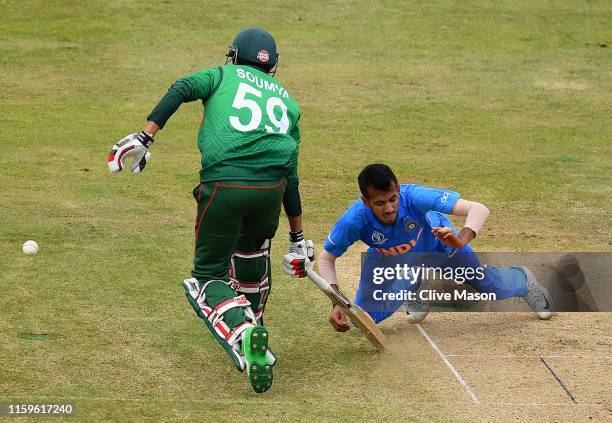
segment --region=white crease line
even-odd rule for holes
[[[438,354],[454,375],[459,382],[464,388],[475,404],[481,404],[475,394],[470,387],[464,380],[457,370],[449,360],[446,355],[442,352],[425,330],[420,324],[416,324],[416,326],[432,347]]]
[[[491,355],[469,354],[447,354],[448,357],[463,357],[486,358],[538,358],[542,356],[546,358],[569,358],[567,359],[576,358],[586,359],[603,360],[607,360],[612,359],[612,356],[600,356],[578,355],[514,355],[510,354],[502,355]]]

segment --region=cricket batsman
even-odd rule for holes
[[[301,200],[298,188],[298,153],[300,141],[300,107],[284,86],[274,77],[279,56],[274,38],[262,28],[248,28],[239,33],[230,46],[225,65],[202,70],[177,80],[149,115],[144,129],[139,134],[130,134],[115,144],[108,158],[110,172],[121,172],[126,165],[126,158],[133,158],[130,167],[133,173],[140,173],[150,159],[149,147],[153,144],[155,135],[184,102],[201,101],[204,108],[203,120],[198,132],[198,144],[201,155],[200,184],[192,191],[197,203],[193,276],[183,282],[186,295],[195,312],[242,373],[246,368],[249,381],[255,393],[266,392],[271,386],[276,358],[269,347],[269,334],[264,325],[263,316],[271,285],[270,246],[278,226],[281,203],[288,217],[290,229],[289,255],[310,265],[314,258],[313,242],[303,237]]]
[[[426,253],[440,253],[435,256],[444,258],[435,265],[452,269],[460,266],[476,268],[481,265],[469,243],[480,231],[489,215],[489,209],[480,203],[463,199],[456,192],[411,184],[398,184],[397,178],[389,167],[383,164],[372,164],[365,167],[359,175],[358,180],[361,196],[339,219],[326,239],[324,249],[318,260],[319,274],[332,284],[337,284],[335,261],[358,239],[370,246],[363,267],[355,302],[367,311],[377,323],[389,317],[402,306],[402,302],[392,301],[385,303],[382,309],[374,310],[371,306],[372,281],[365,271],[386,255],[400,256],[404,254]],[[501,268],[486,266],[481,279],[475,278],[465,281],[481,293],[494,293],[497,300],[521,296],[540,319],[549,319],[551,315],[551,299],[547,290],[537,282],[531,271],[525,267]],[[345,312],[338,306],[334,306],[329,317],[330,324],[340,333],[349,330]],[[408,309],[409,321],[420,322],[425,318],[428,309],[418,305],[412,310]],[[465,226],[459,231],[453,226],[446,214],[466,217]]]

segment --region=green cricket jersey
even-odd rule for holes
[[[204,107],[203,123],[198,134],[199,149],[202,155],[200,176],[201,182],[225,180],[277,180],[282,177],[297,178],[298,145],[301,137],[299,124],[300,108],[295,100],[279,82],[267,74],[253,67],[240,65],[229,65],[200,71],[177,81],[149,118],[162,127],[169,116],[167,112],[169,99],[173,90],[182,102],[201,100]],[[179,103],[173,109],[170,114],[178,108]]]

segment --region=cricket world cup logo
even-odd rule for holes
[[[383,234],[377,231],[374,231],[372,235],[372,240],[375,245],[380,245],[384,244],[387,240]]]

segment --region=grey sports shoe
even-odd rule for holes
[[[527,285],[528,291],[527,296],[523,297],[527,304],[538,317],[540,320],[547,320],[551,318],[552,314],[551,308],[552,306],[552,298],[548,290],[539,283],[531,271],[526,267],[521,266],[516,267],[525,274],[527,281]]]

